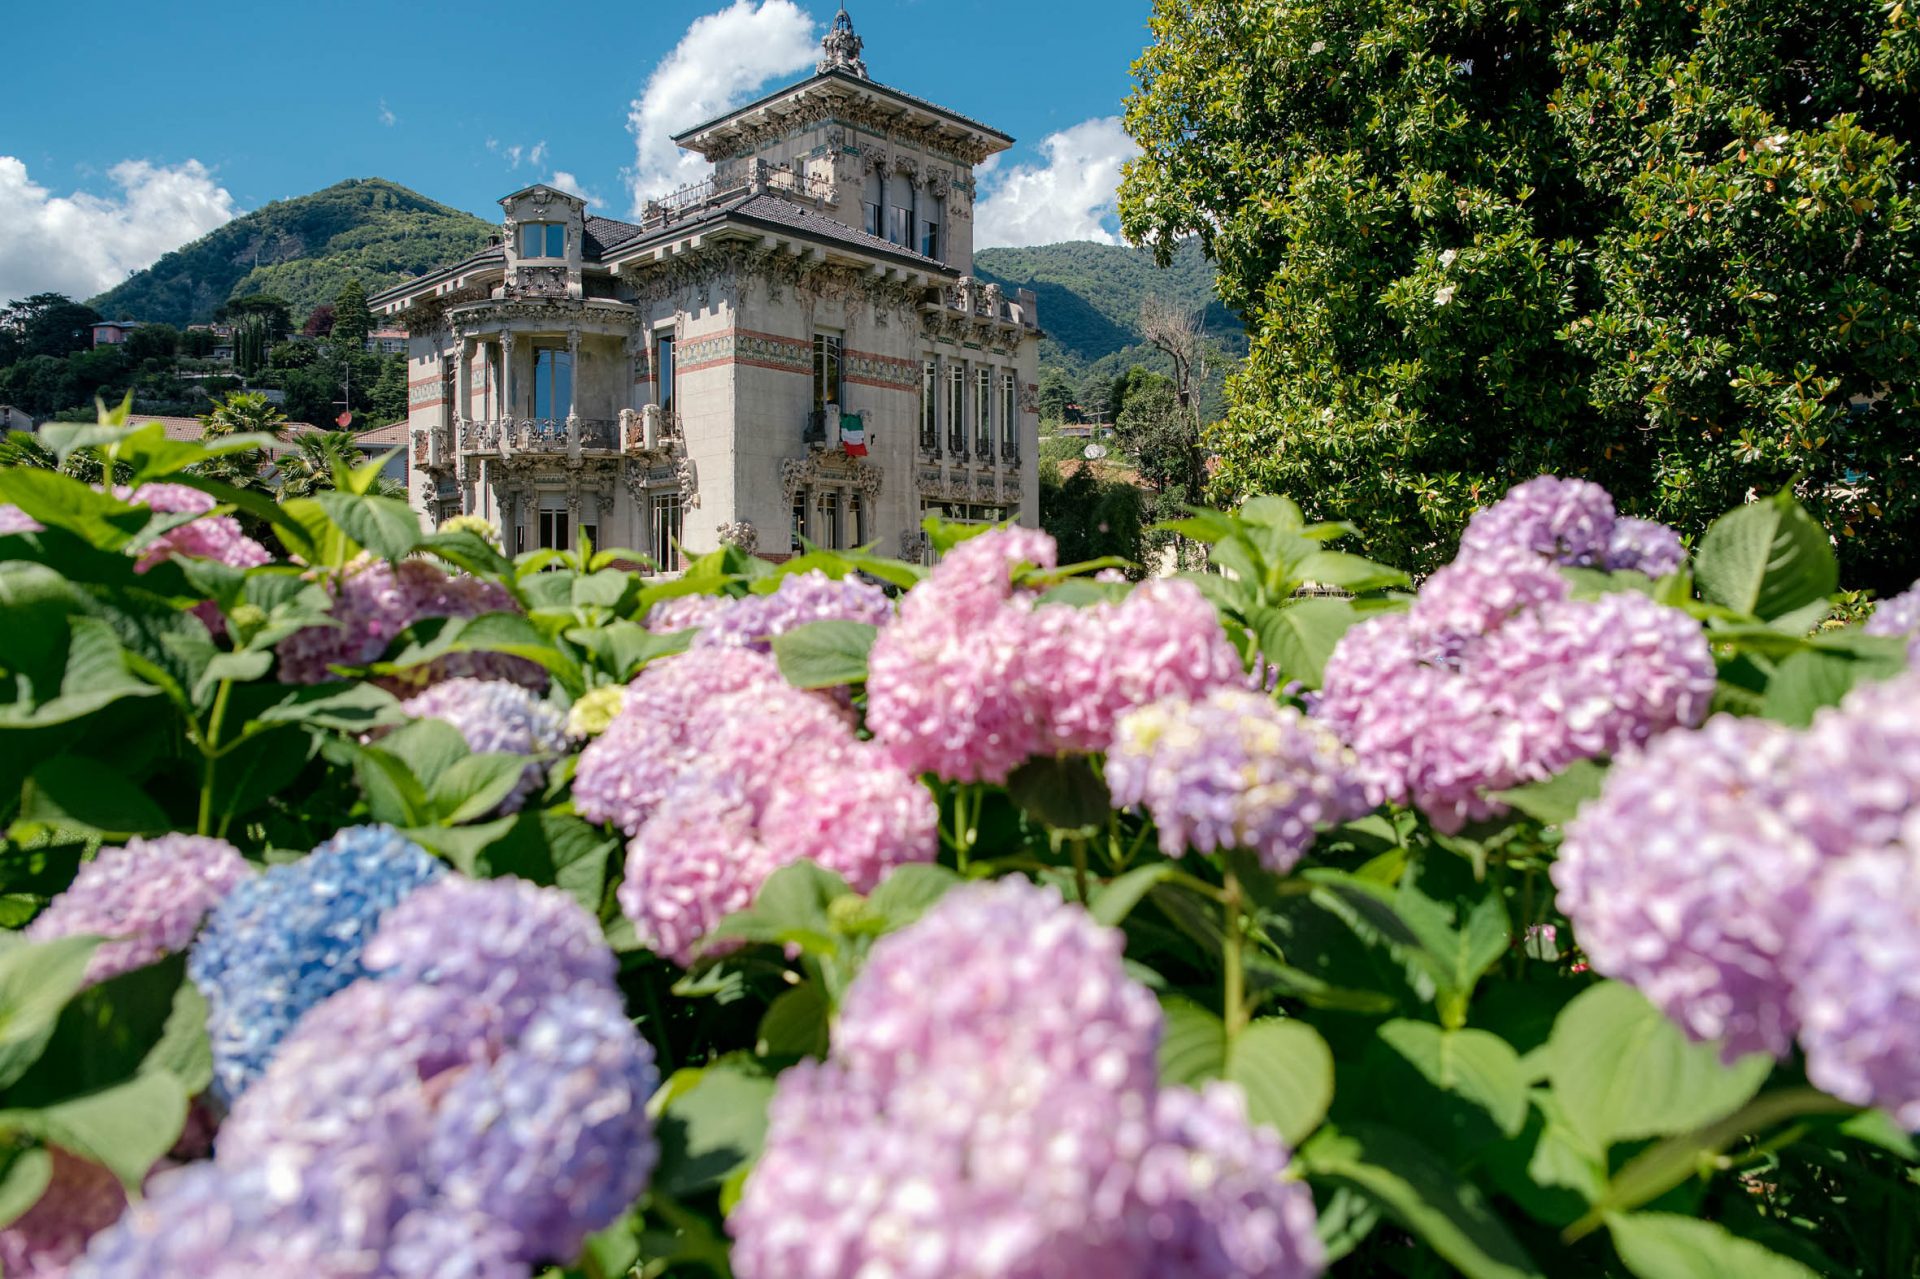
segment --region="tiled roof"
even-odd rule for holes
[[[494,244],[477,252],[458,262],[428,271],[379,292],[368,299],[371,305],[380,305],[392,297],[410,292],[427,282],[438,280],[493,261],[505,262],[505,251],[503,246]]]
[[[674,136],[673,140],[678,143],[785,96],[831,80],[862,89],[873,90],[905,101],[987,135],[1012,143],[1014,139],[998,130],[944,107],[887,85],[840,70],[833,70],[817,74],[701,123]]]
[[[875,256],[896,259],[928,271],[948,275],[957,275],[955,268],[913,250],[864,232],[776,194],[744,194],[715,204],[701,213],[684,217],[668,225],[647,231],[643,236],[620,246],[623,250],[677,238],[695,229],[723,221],[734,221],[797,233],[805,238],[845,245]]]
[[[404,419],[393,423],[359,432],[356,438],[361,447],[385,449],[406,444],[408,437],[408,422]]]
[[[639,226],[604,217],[588,216],[585,220],[583,255],[587,261],[599,261],[605,252],[641,235],[644,231]]]
[[[157,422],[162,425],[167,439],[183,441],[198,441],[203,437],[204,425],[197,417],[158,416],[135,414],[129,420],[135,427]],[[294,436],[315,432],[324,429],[307,422],[289,421],[283,424],[287,435]],[[290,445],[283,444],[269,449],[269,453],[277,454],[289,451]]]

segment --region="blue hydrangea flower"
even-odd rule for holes
[[[240,885],[215,909],[189,960],[189,973],[207,999],[217,1093],[224,1099],[236,1098],[263,1071],[281,1040],[308,1009],[363,975],[362,950],[383,914],[413,891],[443,873],[443,865],[388,826],[364,826],[343,830],[301,861],[277,867]]]

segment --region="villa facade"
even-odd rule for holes
[[[664,571],[725,542],[777,559],[807,544],[925,557],[922,517],[1036,522],[1037,318],[1031,292],[1009,295],[972,277],[974,168],[1013,141],[991,128],[872,81],[845,10],[836,16],[815,75],[682,134],[674,141],[713,164],[708,181],[647,204],[636,224],[591,215],[580,197],[540,184],[503,198],[504,232],[498,245],[374,297],[375,311],[409,333],[411,501],[428,523],[464,512],[492,520],[509,551],[592,542],[643,551]]]

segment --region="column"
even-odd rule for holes
[[[503,332],[500,336],[502,359],[501,386],[501,409],[503,418],[512,419],[518,417],[518,406],[515,394],[515,368],[514,359],[515,335],[511,332]]]
[[[471,337],[459,336],[455,344],[455,405],[454,420],[456,433],[462,437],[455,445],[463,443],[471,409],[471,361],[475,342]]]
[[[568,329],[569,368],[568,387],[569,393],[566,416],[567,447],[570,459],[577,462],[581,455],[580,428],[577,410],[580,375],[579,358],[581,339],[579,329]]]

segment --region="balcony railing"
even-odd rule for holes
[[[522,452],[565,452],[577,443],[580,449],[610,451],[618,448],[618,423],[611,419],[587,418],[572,419],[578,436],[570,435],[568,418],[472,420],[462,424],[459,443],[462,452],[490,453],[503,451]]]
[[[640,224],[645,228],[651,229],[695,216],[717,205],[744,195],[769,193],[820,203],[831,203],[837,193],[830,179],[796,170],[789,165],[774,165],[758,160],[750,160],[738,166],[725,178],[710,178],[649,201],[643,206]]]
[[[944,309],[1016,324],[1030,330],[1038,330],[1037,297],[1032,289],[1020,288],[1009,298],[999,285],[983,282],[974,277],[964,276],[940,290],[938,305]]]

